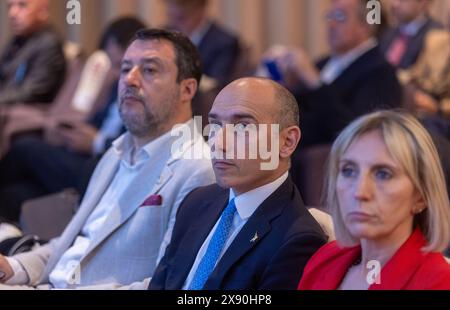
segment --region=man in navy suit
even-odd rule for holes
[[[321,228],[304,206],[297,189],[289,177],[290,157],[300,140],[299,115],[297,102],[290,92],[280,85],[270,80],[255,78],[245,78],[233,82],[221,91],[215,101],[209,115],[211,126],[210,143],[217,184],[195,190],[185,198],[179,210],[170,243],[149,285],[149,289],[227,290],[232,289],[296,289],[306,263],[313,253],[327,241]],[[250,156],[254,145],[268,145],[270,156],[263,156],[261,148],[256,156]],[[239,157],[239,146],[246,151]],[[264,124],[277,124],[268,126],[266,132]]]
[[[388,30],[383,36],[380,42],[381,49],[385,54],[389,62],[394,66],[399,68],[406,69],[415,64],[424,46],[425,37],[430,30],[442,28],[440,24],[434,20],[429,15],[430,0],[395,0],[390,2],[390,10],[395,19],[398,24],[397,26]]]

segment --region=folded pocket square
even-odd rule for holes
[[[141,206],[141,207],[154,206],[158,206],[162,205],[162,196],[160,195],[151,195],[145,200]]]

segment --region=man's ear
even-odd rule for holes
[[[198,84],[196,80],[193,78],[189,78],[181,81],[180,86],[180,97],[182,102],[188,101],[191,102],[196,93],[198,88]]]
[[[285,159],[290,158],[291,156],[294,152],[301,138],[301,131],[299,127],[297,126],[292,126],[282,130],[280,136],[281,137],[280,144],[280,158]]]

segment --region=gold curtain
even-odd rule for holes
[[[326,31],[323,19],[329,0],[211,0],[210,14],[225,26],[239,34],[245,41],[253,47],[253,55],[256,60],[272,44],[284,44],[305,47],[315,58],[326,52]],[[100,34],[105,25],[115,17],[126,15],[135,14],[151,26],[160,26],[165,24],[165,8],[162,0],[80,0],[82,11],[81,25],[67,25],[66,20],[66,0],[51,0],[51,18],[58,31],[68,39],[81,44],[86,52],[90,53],[97,47]],[[0,49],[8,38],[7,13],[7,0],[0,0]],[[450,3],[448,0],[434,0],[433,9],[433,15],[443,21],[447,18],[447,7]],[[383,3],[390,0],[382,0]]]

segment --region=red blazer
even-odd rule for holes
[[[380,284],[373,284],[368,288],[371,290],[450,290],[450,267],[441,253],[425,253],[420,250],[426,245],[426,241],[420,230],[416,229],[413,233],[381,270]],[[349,268],[361,255],[361,246],[341,249],[335,241],[325,245],[315,253],[305,267],[304,274],[297,289],[306,290],[333,290],[338,288]]]

